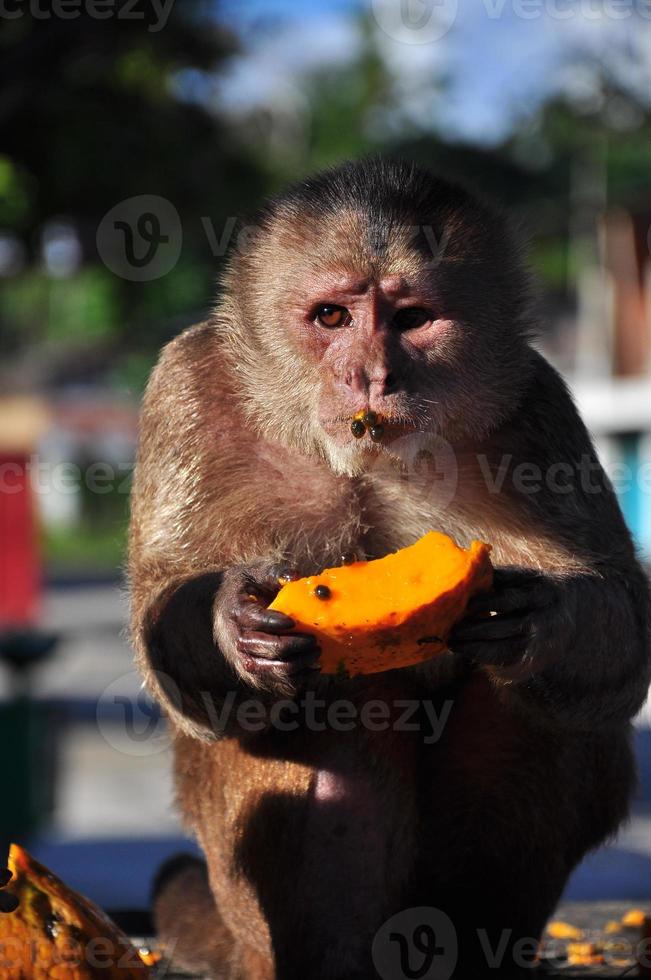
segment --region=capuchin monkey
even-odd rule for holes
[[[371,158],[315,175],[268,203],[239,233],[214,316],[167,345],[145,393],[133,501],[130,554],[133,636],[140,668],[173,728],[178,803],[207,860],[176,860],[159,874],[154,905],[159,931],[181,965],[229,980],[351,980],[528,975],[543,928],[577,862],[616,830],[626,814],[635,779],[630,720],[644,701],[649,679],[649,598],[647,584],[609,484],[562,379],[529,342],[536,326],[527,274],[504,218],[466,191],[403,162]],[[446,651],[417,666],[350,678],[320,673],[317,640],[269,606],[282,576],[313,574],[351,555],[371,560],[413,543],[428,530],[440,529],[466,547],[475,537],[493,545],[494,590],[473,598]]]

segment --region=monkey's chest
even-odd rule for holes
[[[446,684],[432,693],[414,685],[373,689],[351,699],[359,710],[360,727],[336,732],[317,715],[300,730],[280,735],[267,734],[245,746],[231,739],[203,749],[219,758],[220,779],[211,800],[205,799],[205,786],[199,790],[206,819],[202,827],[202,842],[210,857],[214,886],[220,900],[225,902],[235,886],[268,921],[280,912],[307,937],[331,937],[352,936],[365,949],[378,923],[420,896],[470,874],[482,851],[493,853],[500,839],[514,840],[513,813],[524,805],[541,806],[529,790],[518,787],[527,740],[501,707],[487,680],[479,675],[468,682]],[[397,706],[389,724],[380,728],[380,702]],[[376,707],[374,713],[360,714],[369,698]],[[287,921],[270,925],[285,930]],[[420,705],[419,713],[405,706]]]
[[[384,865],[391,838],[391,834],[381,787],[367,774],[353,771],[346,772],[332,768],[316,770],[307,800],[304,845],[306,858],[319,861],[319,867],[327,868],[336,865],[340,876],[343,867],[357,881],[361,871],[366,875],[380,860]]]
[[[420,864],[429,865],[430,850],[439,858],[441,849],[456,852],[462,828],[485,823],[487,812],[492,816],[496,836],[511,830],[513,802],[522,793],[522,808],[541,806],[534,793],[522,791],[518,778],[541,756],[536,734],[503,705],[488,677],[478,672],[460,681],[443,684],[433,692],[420,689],[385,692],[385,702],[392,705],[391,721],[385,731],[333,737],[325,743],[319,766],[315,768],[305,802],[305,856],[309,862],[318,857],[320,867],[332,865],[334,876],[349,871],[351,882],[369,878],[379,887],[376,870],[382,868],[384,886],[390,881],[392,889],[417,875]],[[554,764],[551,758],[548,777],[554,780]]]

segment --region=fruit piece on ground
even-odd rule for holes
[[[590,942],[569,942],[567,949],[567,961],[569,966],[598,966],[603,964],[605,960],[601,947],[597,944]]]
[[[608,935],[618,934],[622,929],[622,922],[615,920],[608,920],[604,927],[604,933]]]
[[[11,844],[8,865],[14,876],[6,889],[18,897],[20,904],[14,912],[0,916],[0,980],[94,980],[99,977],[109,980],[145,980],[151,975],[149,970],[128,938],[97,906],[68,887],[57,877],[16,844]]]
[[[581,940],[584,934],[582,930],[571,924],[560,920],[556,920],[549,923],[546,930],[549,936],[555,939],[564,940]]]
[[[420,663],[446,649],[446,641],[453,626],[464,615],[469,599],[478,592],[490,589],[492,582],[490,546],[474,540],[468,549],[461,548],[445,534],[432,531],[412,545],[379,559],[343,565],[284,585],[269,607],[293,617],[297,630],[314,633],[321,647],[321,666],[325,673],[369,674]]]
[[[640,909],[631,909],[622,917],[622,926],[626,928],[640,928],[645,924],[646,913]]]

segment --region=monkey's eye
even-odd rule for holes
[[[393,326],[400,330],[410,330],[424,325],[431,319],[431,315],[427,310],[416,307],[407,307],[398,310],[395,314],[393,320]]]
[[[323,326],[329,328],[333,328],[350,325],[351,317],[349,312],[346,308],[336,305],[322,305],[317,308],[316,313],[316,320]]]

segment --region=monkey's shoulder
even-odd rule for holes
[[[555,460],[579,459],[583,454],[595,454],[590,437],[568,386],[557,369],[538,351],[531,350],[533,367],[528,385],[514,415],[496,432],[494,442],[508,444],[512,450],[521,450],[528,454],[528,458],[540,460],[547,455]],[[535,448],[535,456],[531,455]]]
[[[148,424],[164,429],[171,439],[208,433],[211,439],[221,444],[236,434],[239,442],[245,441],[246,428],[237,393],[237,388],[232,369],[225,355],[223,341],[216,326],[210,322],[203,322],[185,330],[165,346],[151,375],[144,398],[141,419],[141,429],[146,429]]]
[[[186,329],[166,344],[161,351],[149,383],[148,390],[159,387],[168,387],[175,382],[185,387],[194,381],[207,380],[206,376],[213,373],[218,364],[221,345],[218,330],[210,321],[205,321]],[[212,376],[212,387],[218,386],[223,375],[223,369]],[[209,394],[210,388],[204,394]]]

